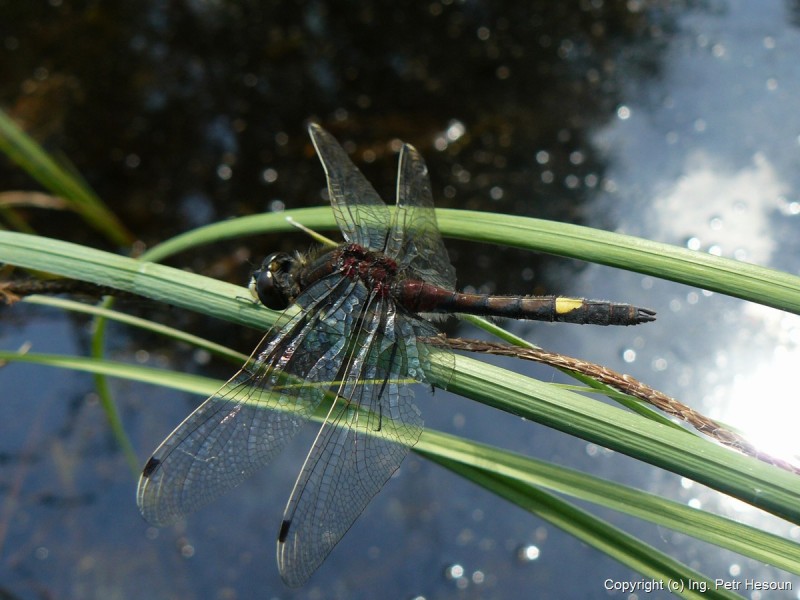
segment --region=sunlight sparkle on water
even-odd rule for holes
[[[781,458],[795,462],[793,457],[800,456],[800,441],[797,436],[797,422],[800,417],[800,403],[798,399],[799,392],[796,383],[796,371],[800,355],[800,351],[796,350],[790,351],[781,346],[768,362],[764,362],[749,373],[743,374],[737,378],[730,392],[730,402],[719,419],[741,429],[743,434],[760,449]]]

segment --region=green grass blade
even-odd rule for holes
[[[462,465],[466,468],[517,481],[531,487],[540,487],[584,501],[615,510],[696,538],[773,565],[789,572],[800,574],[800,545],[764,531],[648,493],[570,469],[436,431],[427,430],[414,450],[437,462],[443,460]]]
[[[68,201],[71,207],[89,223],[105,235],[116,244],[127,246],[135,239],[86,184],[68,170],[59,165],[39,144],[18,127],[6,113],[0,110],[0,150],[44,187],[54,194]]]
[[[725,449],[688,432],[657,423],[649,419],[600,402],[592,402],[581,396],[555,386],[468,358],[458,356],[457,370],[448,387],[450,391],[551,427],[682,475],[740,499],[795,523],[800,523],[800,477],[754,459]],[[434,363],[434,376],[444,377],[446,373],[436,373],[439,365]]]
[[[432,457],[434,461],[547,521],[640,573],[652,581],[652,591],[669,591],[681,598],[743,598],[733,592],[715,589],[712,581],[701,574],[599,518],[553,495],[489,471],[471,468],[461,464]]]
[[[206,225],[174,237],[155,246],[142,255],[143,259],[155,262],[160,262],[169,257],[192,250],[203,245],[229,239],[234,239],[254,235],[261,235],[269,233],[296,232],[297,228],[286,218],[291,217],[306,226],[316,230],[322,230],[336,228],[332,213],[329,207],[319,207],[247,216]]]
[[[113,399],[107,379],[100,375],[95,375],[95,387],[98,393],[99,401],[109,423],[111,431],[121,448],[129,467],[134,475],[139,471],[139,463],[133,445],[124,429],[121,416]],[[103,354],[102,342],[107,323],[105,319],[98,319],[95,323],[95,330],[92,340],[91,354],[96,358],[100,358]]]
[[[279,314],[256,305],[247,289],[165,266],[129,258],[72,243],[8,231],[0,231],[0,262],[111,287],[143,296],[158,301],[263,330],[267,330]],[[199,296],[193,298],[195,291]]]
[[[35,364],[52,367],[62,368],[94,374],[98,374],[160,386],[203,396],[208,396],[218,389],[222,383],[218,380],[201,376],[108,360],[86,357],[39,353],[19,353],[11,351],[0,350],[0,360]]]
[[[112,320],[125,325],[142,329],[185,344],[207,351],[216,356],[221,357],[238,366],[244,363],[248,356],[202,338],[168,326],[148,320],[126,314],[119,311],[99,306],[56,297],[34,295],[23,298],[22,302],[35,305],[47,306],[84,314],[100,318]]]

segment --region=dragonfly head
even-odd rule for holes
[[[295,286],[291,272],[297,260],[295,257],[283,252],[275,252],[265,258],[260,268],[253,273],[251,285],[261,303],[268,308],[275,310],[282,310],[287,308],[291,303],[296,295],[294,291]]]

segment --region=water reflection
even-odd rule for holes
[[[800,82],[790,61],[781,60],[800,50],[798,31],[781,23],[787,4],[771,1],[758,7],[744,2],[727,2],[724,17],[695,15],[678,42],[671,46],[661,81],[628,95],[629,115],[598,132],[597,143],[617,152],[606,174],[613,187],[595,200],[594,210],[602,215],[612,210],[621,229],[696,250],[795,272],[800,246],[790,230],[797,227],[796,206],[800,181],[796,166],[800,120],[794,111],[787,112],[786,98],[800,92]],[[664,290],[663,302],[672,312],[670,339],[650,339],[650,347],[659,346],[665,366],[663,384],[691,397],[702,397],[705,412],[759,437],[772,427],[771,444],[792,456],[799,449],[790,432],[781,433],[776,421],[791,422],[795,401],[785,393],[792,362],[800,351],[794,335],[797,317],[701,291]],[[739,36],[733,23],[752,23],[751,35]],[[644,203],[648,204],[646,221],[627,217],[638,213]]]
[[[750,164],[731,172],[726,164],[717,164],[709,155],[698,153],[687,158],[684,173],[670,189],[653,197],[651,226],[647,232],[656,238],[678,244],[683,240],[688,240],[693,249],[762,265],[771,264],[776,245],[770,231],[771,218],[781,198],[790,192],[790,187],[762,153],[754,155]]]
[[[735,367],[743,362],[741,369],[734,369],[734,378],[713,388],[708,402],[720,419],[741,428],[742,432],[759,447],[776,456],[796,461],[800,454],[800,444],[798,440],[796,424],[800,411],[796,396],[793,392],[796,366],[800,360],[800,345],[797,340],[800,329],[800,317],[793,315],[783,315],[755,305],[742,312],[749,325],[747,333],[757,332],[754,337],[766,338],[763,345],[755,342],[756,348],[752,353],[739,349],[736,362],[728,359],[723,362],[726,368],[733,362]]]
[[[582,221],[580,205],[603,181],[604,161],[588,138],[591,129],[615,117],[625,76],[634,71],[641,80],[659,76],[659,53],[675,28],[677,12],[655,10],[640,2],[571,2],[520,6],[514,2],[466,4],[434,2],[387,10],[379,3],[360,3],[357,9],[337,10],[327,3],[251,2],[146,2],[135,5],[97,5],[90,11],[77,2],[61,1],[49,5],[19,4],[3,33],[3,57],[13,70],[0,86],[0,100],[38,137],[59,148],[134,230],[152,244],[201,221],[267,210],[277,201],[293,207],[318,204],[322,184],[313,161],[301,160],[311,152],[302,125],[310,116],[322,121],[338,139],[348,140],[358,160],[376,163],[369,177],[381,191],[393,190],[395,163],[393,141],[400,137],[418,146],[428,162],[439,205]],[[501,272],[495,267],[461,269],[465,284],[480,285],[494,279],[496,287],[519,292],[519,268]],[[192,202],[199,197],[210,200],[211,208],[195,211]],[[499,264],[520,264],[519,253],[508,253]],[[22,177],[11,170],[13,185],[24,186]],[[46,219],[36,225],[49,231]]]

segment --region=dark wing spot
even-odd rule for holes
[[[282,521],[278,537],[278,543],[284,543],[288,534],[289,528],[291,524],[291,519]]]
[[[142,476],[146,478],[150,477],[160,465],[161,461],[155,457],[151,457],[147,462],[143,469]]]

